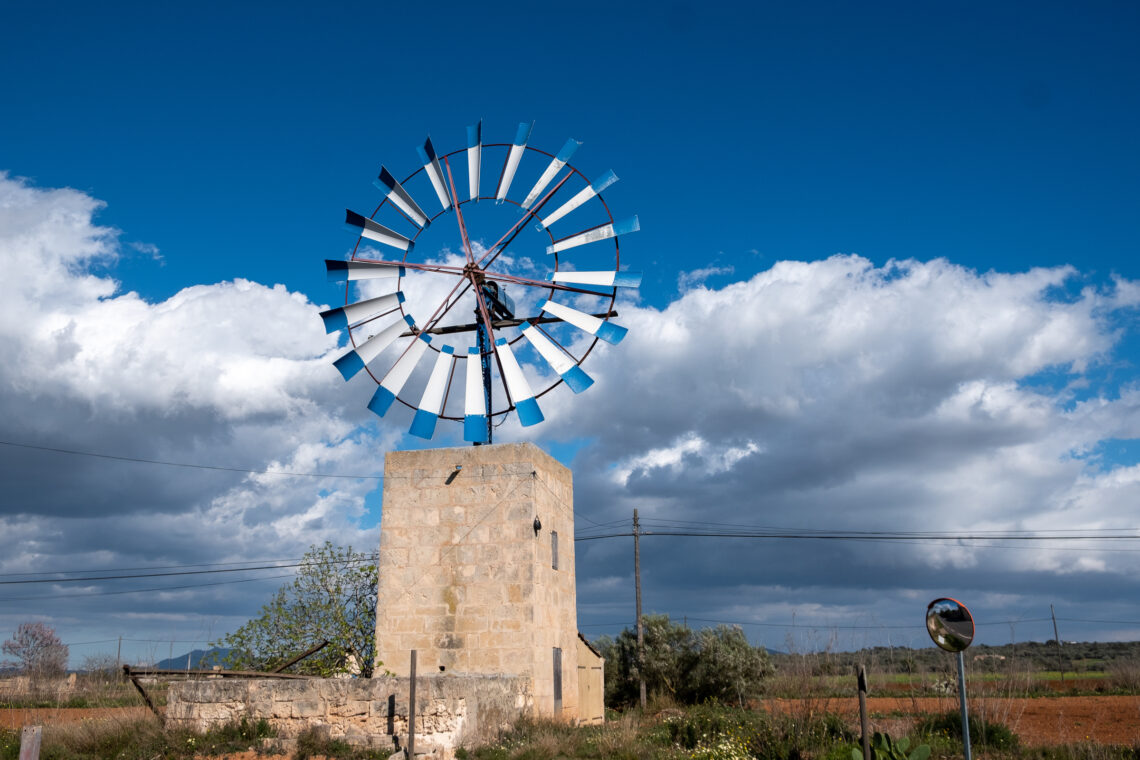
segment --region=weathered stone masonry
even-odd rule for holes
[[[283,739],[293,739],[311,727],[355,745],[384,749],[406,746],[409,679],[381,675],[371,679],[242,679],[213,679],[171,683],[167,698],[166,726],[202,731],[244,718],[253,722],[265,718]],[[520,678],[485,676],[431,676],[417,679],[416,730],[417,752],[434,750],[441,759],[453,757],[455,748],[489,742],[532,706],[525,682]]]

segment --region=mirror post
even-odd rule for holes
[[[957,652],[958,668],[958,686],[963,737],[964,755],[965,760],[971,760],[971,746],[968,722],[968,714],[965,679],[964,672],[965,668],[964,663],[964,651],[961,650]]]

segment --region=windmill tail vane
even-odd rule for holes
[[[345,224],[358,238],[347,260],[326,260],[327,280],[344,285],[344,305],[320,313],[327,333],[345,333],[346,349],[333,363],[346,381],[366,373],[377,386],[366,407],[382,417],[395,406],[405,406],[414,413],[409,434],[431,440],[441,418],[462,423],[463,439],[476,445],[491,443],[493,430],[513,410],[522,426],[533,426],[545,420],[538,400],[563,384],[577,395],[595,383],[581,365],[599,342],[617,345],[628,329],[612,321],[620,289],[640,287],[642,273],[622,269],[620,239],[641,228],[637,216],[615,220],[601,194],[619,180],[613,170],[589,178],[570,163],[582,142],[569,138],[554,155],[530,145],[534,123],[520,123],[511,142],[486,143],[482,121],[467,127],[464,147],[440,154],[429,136],[417,149],[419,166],[401,180],[383,164],[374,183],[383,196],[371,216],[346,210]],[[477,250],[471,241],[472,222],[486,209],[514,205],[520,215],[490,247]],[[458,241],[465,263],[460,266],[415,258],[428,230],[441,231],[450,238],[432,246],[439,250]],[[416,302],[417,277],[451,287],[443,302]],[[493,193],[484,194],[483,167],[501,161]],[[544,278],[534,279],[533,270],[511,271],[518,260],[548,268]],[[469,334],[474,345],[455,347],[432,338]],[[456,309],[462,302],[472,306],[473,321],[466,325]],[[466,168],[466,193],[461,195],[455,179]],[[536,313],[520,317],[517,304],[531,304]],[[519,255],[501,256],[509,245]],[[453,216],[455,224],[443,224],[444,216]],[[433,198],[427,205],[416,199]]]

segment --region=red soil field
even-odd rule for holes
[[[974,714],[1003,723],[1018,735],[1025,746],[1043,746],[1082,742],[1123,745],[1140,745],[1140,696],[1059,696],[1031,698],[984,697],[970,700],[970,711]],[[146,717],[151,713],[144,707],[124,708],[30,708],[0,709],[0,728],[17,729],[25,725],[57,725],[81,721],[112,720],[128,721]],[[868,710],[873,730],[884,730],[896,736],[905,735],[913,725],[916,716],[926,713],[940,713],[959,709],[956,698],[902,697],[870,697],[868,701]],[[771,699],[762,701],[760,708],[797,715],[831,713],[840,715],[853,726],[858,726],[858,703],[856,698],[819,698],[815,699]]]

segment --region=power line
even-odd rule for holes
[[[231,472],[247,474],[272,475],[299,477],[357,479],[384,480],[382,475],[337,474],[287,471],[260,470],[160,460],[106,454],[94,452],[43,446],[0,440],[0,445],[54,453],[128,462],[187,468]]]
[[[272,569],[280,569],[327,564],[335,564],[339,565],[356,564],[374,560],[375,556],[356,559],[338,561],[333,563],[311,562],[303,562],[280,565],[268,565],[222,569],[183,571],[156,573],[146,573],[123,575],[33,579],[0,581],[0,585],[49,584],[145,578],[241,572]]]
[[[296,562],[303,558],[292,557],[288,558],[265,559],[209,563],[198,563],[178,565],[152,566],[117,568],[95,568],[49,571],[35,571],[12,573],[0,573],[0,577],[28,576],[76,573],[111,572],[128,572],[146,570],[170,570],[197,567],[216,567],[224,565],[288,562]]]
[[[273,576],[264,576],[257,578],[240,579],[199,584],[193,584],[114,591],[32,596],[34,597],[16,597],[0,598],[0,602],[21,601],[43,601],[70,598],[82,598],[139,593],[161,592],[227,585],[295,577],[292,573]]]

